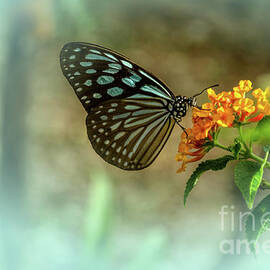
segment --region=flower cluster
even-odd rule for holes
[[[270,88],[268,88],[264,91],[259,88],[252,91],[252,95],[255,99],[255,100],[245,96],[252,90],[252,83],[248,80],[241,80],[238,86],[234,87],[232,91],[223,91],[217,95],[212,88],[208,89],[208,94],[209,102],[202,105],[202,111],[194,106],[192,116],[193,127],[182,133],[177,155],[176,156],[176,160],[182,162],[182,166],[178,169],[178,173],[184,171],[187,163],[193,162],[201,159],[211,148],[209,142],[211,142],[221,127],[233,127],[240,124],[246,124],[250,122],[256,122],[261,120],[264,115],[270,115],[270,104],[268,99],[270,96]]]

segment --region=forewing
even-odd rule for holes
[[[61,51],[60,58],[60,64],[64,75],[70,83],[83,106],[88,113],[91,107],[95,107],[103,102],[108,100],[125,98],[135,94],[140,95],[149,95],[153,97],[157,96],[167,100],[173,100],[174,96],[167,86],[154,76],[125,57],[109,49],[97,45],[77,42],[73,42],[65,45]]]

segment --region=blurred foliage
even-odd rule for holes
[[[101,250],[105,250],[109,243],[109,237],[113,228],[112,226],[113,222],[113,210],[114,208],[112,194],[112,187],[106,175],[100,173],[92,176],[92,178],[94,183],[91,186],[91,190],[89,193],[89,205],[86,214],[85,228],[86,238],[86,242],[88,246],[90,254],[95,254],[95,250],[97,251]]]
[[[265,145],[270,144],[270,116],[265,116],[257,125],[256,127],[251,134],[252,138],[252,139],[254,142],[258,142],[263,145]]]
[[[63,225],[55,223],[50,217],[44,223],[45,219],[32,233],[27,233],[29,243],[25,243],[25,249],[22,253],[22,262],[18,268],[23,270],[30,269],[69,269],[126,269],[130,270],[141,269],[164,269],[159,266],[168,259],[168,254],[164,257],[164,253],[167,247],[167,235],[161,228],[153,228],[150,232],[143,236],[143,242],[134,242],[134,236],[129,235],[127,241],[133,241],[131,250],[127,250],[124,246],[118,244],[123,240],[116,237],[114,233],[115,217],[113,213],[115,209],[114,191],[110,179],[105,173],[97,171],[91,175],[91,187],[88,193],[88,204],[85,210],[85,220],[79,234],[76,238],[71,234],[61,228]],[[4,265],[5,260],[1,261],[1,265]],[[129,254],[132,249],[132,256]],[[128,260],[124,259],[127,255]],[[0,268],[2,270],[9,268]]]
[[[114,209],[114,201],[113,197],[114,193],[110,181],[106,175],[100,172],[91,176],[93,182],[89,194],[89,205],[86,212],[85,233],[85,241],[86,251],[90,258],[89,265],[95,269],[118,269],[124,267],[124,269],[132,270],[139,269],[157,269],[158,264],[162,258],[163,249],[165,248],[166,236],[160,229],[154,229],[147,235],[142,243],[133,246],[133,257],[123,265],[122,264],[118,257],[121,253],[125,253],[125,250],[121,247],[116,251],[118,239],[113,239],[114,217],[113,213]]]
[[[246,226],[246,232],[247,238],[250,243],[250,246],[253,253],[256,254],[256,244],[258,240],[262,233],[269,231],[270,227],[269,208],[270,210],[270,195],[269,195],[263,199],[252,211],[252,215],[248,216],[245,226]]]
[[[205,184],[196,189],[186,211],[182,205],[184,183],[193,169],[180,176],[175,174],[178,165],[174,161],[181,130],[176,129],[156,162],[148,169],[138,172],[123,172],[104,163],[90,147],[85,130],[85,114],[71,89],[62,76],[59,64],[59,53],[62,46],[68,41],[86,41],[109,47],[126,55],[165,81],[176,94],[192,95],[207,86],[216,83],[229,88],[241,79],[251,79],[259,87],[265,88],[270,82],[269,55],[270,36],[268,18],[270,2],[265,0],[216,1],[138,0],[76,0],[31,0],[9,1],[0,1],[2,23],[0,27],[1,47],[0,65],[2,70],[1,79],[14,84],[10,105],[16,99],[18,105],[5,123],[9,127],[19,113],[27,131],[22,142],[26,150],[20,153],[25,169],[25,178],[18,179],[24,198],[26,224],[17,220],[13,225],[24,237],[21,269],[89,269],[89,252],[102,259],[98,263],[121,265],[126,269],[165,269],[194,268],[199,264],[201,269],[220,269],[220,265],[228,265],[230,260],[220,261],[221,255],[218,249],[218,242],[225,234],[218,229],[219,219],[218,212],[222,204],[234,204],[238,207],[239,193],[234,187],[230,168],[217,178],[216,174],[208,172],[203,180]],[[27,51],[28,59],[16,57],[11,63],[8,52],[12,50],[10,36],[14,31],[17,17],[23,18],[19,23],[26,25],[29,33],[16,32],[16,46],[22,51]],[[16,74],[7,72],[7,62],[25,80],[24,88],[29,92],[23,104],[16,94],[23,88]],[[247,269],[254,262],[237,258],[238,265]],[[183,126],[190,127],[190,116],[183,120]],[[18,136],[12,147],[16,152],[16,143],[20,143],[22,138]],[[9,170],[16,170],[16,163],[12,163]],[[25,106],[26,112],[21,114],[19,108]],[[18,134],[19,125],[10,134]],[[92,176],[92,171],[98,171],[98,176]],[[1,95],[2,104],[8,103]],[[20,62],[20,71],[16,68]],[[200,97],[201,104],[205,97]]]

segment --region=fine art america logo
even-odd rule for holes
[[[234,206],[223,205],[219,211],[220,219],[220,228],[222,232],[228,231],[232,233],[239,234],[246,231],[245,227],[247,218],[251,219],[251,229],[254,233],[256,230],[256,224],[264,224],[265,220],[270,219],[270,212],[266,212],[259,220],[255,220],[258,219],[253,213],[249,211],[245,212],[237,212]],[[270,239],[257,242],[255,240],[249,241],[245,239],[225,239],[220,242],[219,247],[220,250],[223,254],[238,255],[245,253],[246,254],[251,254],[252,250],[251,249],[252,244],[255,248],[255,253],[257,254],[262,253],[266,254],[270,254]]]

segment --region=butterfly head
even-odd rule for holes
[[[173,105],[173,115],[178,118],[181,118],[185,116],[189,107],[197,106],[197,102],[195,97],[189,97],[191,98],[184,96],[177,96]]]
[[[197,101],[196,97],[200,95],[205,91],[210,88],[218,86],[218,84],[211,86],[204,89],[197,94],[191,97],[181,96],[177,96],[175,99],[173,106],[172,105],[173,109],[172,112],[174,117],[180,119],[185,116],[187,111],[189,107],[195,107],[199,109],[203,109],[201,107],[197,105]]]

